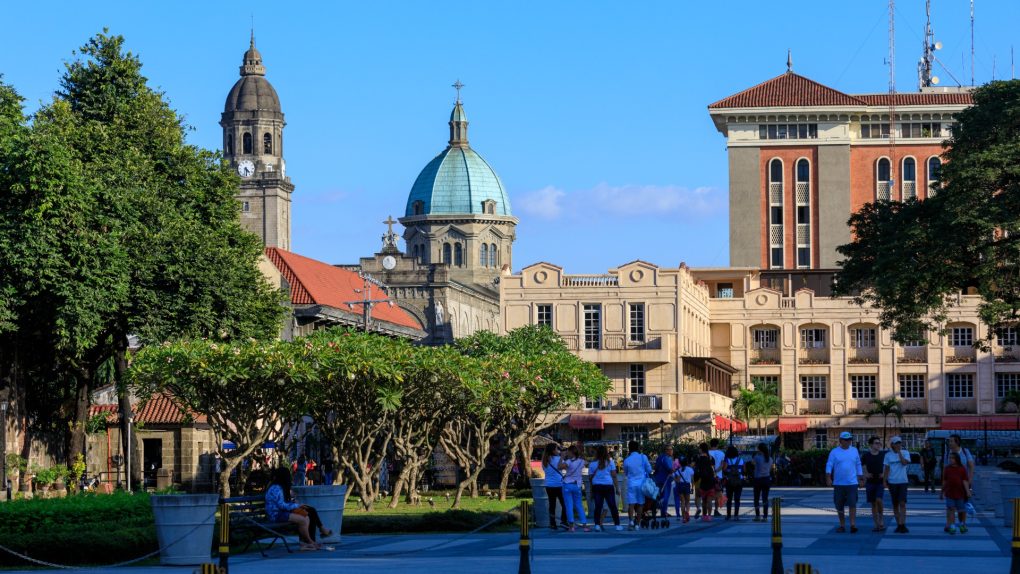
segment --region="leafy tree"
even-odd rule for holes
[[[978,311],[985,324],[996,325],[1017,320],[1020,307],[1020,125],[1020,80],[991,82],[973,91],[974,105],[958,114],[952,138],[946,142],[945,162],[938,181],[924,201],[880,202],[867,205],[849,219],[854,239],[837,250],[846,257],[836,277],[836,293],[855,296],[858,304],[871,304],[879,310],[882,327],[893,329],[897,340],[904,341],[926,331],[941,329],[960,289],[973,287],[983,300]]]
[[[886,439],[888,418],[891,416],[895,417],[898,422],[902,422],[903,417],[902,405],[898,398],[893,397],[888,399],[872,399],[873,406],[865,415],[865,419],[869,421],[872,416],[882,416],[883,420],[883,444],[886,444]]]
[[[747,388],[741,388],[732,405],[734,417],[746,417],[749,422],[752,418],[757,421],[757,425],[760,435],[763,420],[780,415],[782,411],[782,403],[778,395],[778,385],[774,382],[762,382],[751,378],[755,385],[753,389]]]

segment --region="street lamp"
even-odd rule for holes
[[[0,480],[3,480],[3,485],[6,492],[6,496],[7,500],[11,500],[11,486],[7,476],[6,449],[6,443],[7,413],[9,405],[8,401],[9,389],[4,388],[0,393]]]

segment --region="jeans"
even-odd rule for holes
[[[753,490],[755,514],[759,516],[759,499],[764,516],[767,519],[769,510],[769,502],[768,498],[771,485],[771,477],[755,477],[753,480]]]
[[[665,517],[667,513],[669,506],[670,494],[673,489],[671,488],[663,488],[663,484],[656,482],[657,487],[658,487],[661,494],[660,508],[660,512],[661,516]]]
[[[558,500],[560,508],[561,524],[567,524],[566,505],[562,487],[546,487],[546,490],[549,503],[549,518],[551,528],[556,529],[556,506]]]
[[[565,483],[563,487],[563,494],[566,501],[566,508],[567,522],[572,524],[575,523],[575,511],[580,523],[587,524],[587,519],[583,504],[580,485],[575,483]]]
[[[727,498],[726,507],[726,513],[727,517],[731,516],[731,510],[733,511],[733,515],[739,515],[740,507],[740,502],[743,486],[741,482],[737,481],[728,481],[725,489]]]
[[[603,504],[608,504],[613,520],[614,525],[619,526],[620,524],[619,511],[615,495],[615,490],[613,485],[608,485],[594,484],[592,487],[594,502],[594,520],[596,525],[601,525],[601,516]]]
[[[928,492],[930,489],[934,491],[933,481],[935,469],[933,465],[932,467],[925,467],[923,470],[924,478],[924,482],[925,492]]]

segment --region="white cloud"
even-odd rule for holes
[[[634,185],[612,186],[606,183],[601,183],[590,189],[568,192],[554,186],[548,186],[539,190],[523,194],[515,200],[515,208],[526,214],[546,219],[556,219],[562,216],[574,217],[578,216],[587,217],[598,215],[609,215],[615,217],[641,217],[671,215],[689,215],[702,216],[716,213],[725,206],[726,196],[721,190],[706,187],[690,188],[673,185]]]

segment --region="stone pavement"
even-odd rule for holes
[[[1008,572],[1010,562],[1009,549],[1011,532],[988,512],[971,521],[968,534],[951,536],[944,533],[944,506],[937,496],[912,488],[908,501],[908,534],[893,534],[894,521],[887,509],[887,532],[875,534],[862,488],[860,492],[858,534],[835,533],[837,522],[830,489],[775,489],[772,494],[783,497],[783,566],[792,572],[795,563],[808,562],[821,574],[859,574],[871,572],[916,571],[926,574],[961,574],[971,572]],[[771,564],[770,523],[753,522],[749,488],[745,491],[741,521],[692,522],[667,529],[598,533],[533,531],[532,573],[572,572],[594,569],[600,572],[662,571],[710,565],[712,572],[768,573]],[[452,574],[482,572],[517,572],[519,557],[516,532],[496,534],[442,535],[345,536],[336,551],[288,554],[275,548],[269,560],[254,552],[231,559],[231,573],[259,573],[326,570],[363,571],[375,574],[441,571]],[[150,567],[116,569],[123,574],[192,572],[189,568]]]

